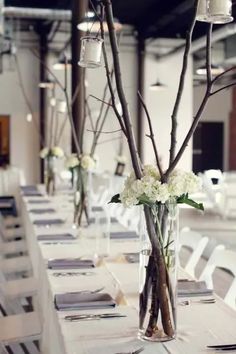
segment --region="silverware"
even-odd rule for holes
[[[72,315],[66,316],[63,318],[67,321],[71,321],[90,320],[96,320],[113,318],[126,317],[128,316],[117,313],[105,313],[103,314],[88,314]]]
[[[134,351],[127,352],[123,352],[115,353],[116,354],[137,354],[141,353],[144,349],[144,347],[140,347],[140,348]]]
[[[91,276],[96,274],[92,272],[55,272],[51,274],[55,277],[59,277],[74,276]]]
[[[103,287],[93,290],[85,290],[70,292],[65,293],[67,294],[94,294],[98,293],[103,290],[104,290],[105,287]]]
[[[236,344],[223,344],[221,345],[210,345],[206,347],[209,349],[213,349],[219,351],[225,351],[236,350]]]
[[[183,306],[187,306],[191,304],[192,303],[197,303],[208,304],[212,304],[216,302],[216,299],[214,298],[210,298],[208,299],[191,300],[184,300],[179,302],[179,305]]]

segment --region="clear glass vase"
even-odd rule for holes
[[[56,157],[51,155],[48,155],[44,160],[44,185],[45,183],[46,192],[49,196],[53,196],[55,194],[56,188],[56,165],[55,163]]]
[[[77,227],[84,226],[88,225],[89,221],[89,212],[88,191],[88,183],[89,179],[88,176],[88,171],[84,169],[80,166],[78,166],[75,172],[75,168],[73,173],[76,173],[76,186],[74,198],[74,226]]]
[[[176,334],[176,312],[177,280],[177,259],[179,226],[178,219],[178,207],[174,201],[170,201],[164,205],[160,203],[151,208],[146,206],[144,208],[143,216],[140,223],[141,250],[140,254],[139,293],[139,338],[150,341],[167,341],[175,338]]]

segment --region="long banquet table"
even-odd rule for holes
[[[28,246],[33,268],[33,272],[38,281],[38,310],[42,324],[42,330],[41,349],[43,354],[112,354],[131,351],[144,346],[144,354],[164,353],[175,354],[185,354],[216,353],[216,351],[207,349],[207,345],[222,343],[236,343],[236,312],[228,307],[219,297],[214,304],[205,304],[197,303],[194,298],[189,306],[178,306],[178,331],[176,339],[165,343],[156,343],[142,342],[137,338],[138,324],[138,264],[125,262],[124,252],[139,252],[139,243],[137,239],[117,240],[110,240],[110,255],[102,260],[94,270],[88,269],[93,274],[76,276],[58,277],[54,276],[55,271],[47,268],[48,259],[82,257],[90,257],[94,251],[94,239],[81,235],[72,241],[49,242],[37,240],[37,235],[52,233],[78,232],[71,227],[73,213],[72,209],[71,196],[62,195],[49,198],[45,196],[39,197],[22,197],[22,205],[21,209],[25,227]],[[126,317],[94,321],[66,322],[64,316],[80,312],[93,313],[100,313],[107,312],[107,310],[66,311],[56,311],[54,304],[54,294],[85,290],[94,290],[102,287],[119,303],[114,309],[108,310],[127,315]],[[48,228],[35,226],[33,222],[37,219],[55,218],[62,217],[65,222],[61,225]],[[57,213],[38,215],[34,214],[30,211],[37,208],[42,209],[54,208]],[[120,228],[119,224],[112,224],[111,229],[116,230]],[[46,198],[50,202],[37,204],[37,200],[44,201]],[[69,272],[78,272],[77,268]]]

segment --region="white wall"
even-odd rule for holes
[[[5,68],[9,68],[9,57],[5,56],[4,59],[4,71],[0,76],[0,85],[1,89],[0,98],[0,113],[10,115],[11,123],[11,142],[10,146],[11,152],[11,164],[21,168],[24,170],[27,183],[34,183],[39,181],[39,160],[38,156],[39,144],[39,138],[38,133],[33,123],[28,123],[26,120],[26,116],[29,111],[25,103],[19,84],[19,82],[16,70],[12,71],[7,71]],[[38,119],[38,65],[37,59],[32,56],[28,50],[19,50],[17,54],[26,92],[31,102],[34,113],[34,118],[37,125]]]
[[[161,158],[161,162],[164,168],[167,168],[169,159],[170,136],[171,126],[171,115],[175,101],[182,63],[182,54],[183,53],[166,58],[161,61],[157,61],[152,57],[148,56],[146,60],[146,102],[153,122],[153,126],[157,144],[158,151]],[[177,146],[179,148],[191,124],[193,115],[192,102],[192,61],[190,57],[189,67],[186,76],[186,80],[185,87],[178,115]],[[181,168],[185,170],[190,170],[192,166],[192,144],[191,141],[177,167]],[[149,163],[153,163],[154,159],[153,151],[150,140],[146,137],[145,150],[145,161]],[[157,79],[167,86],[163,91],[152,91],[148,89],[150,85],[157,81]],[[149,134],[147,125],[146,124],[145,132]]]
[[[232,89],[222,90],[219,94],[212,96],[208,102],[207,106],[202,116],[202,121],[209,122],[224,122],[224,170],[228,170],[229,150],[229,120],[231,111],[232,101]],[[204,86],[198,86],[194,88],[194,112],[196,112],[198,108],[202,98],[204,94]],[[218,86],[215,88],[217,89],[220,87]]]

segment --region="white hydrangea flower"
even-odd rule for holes
[[[192,172],[187,172],[179,170],[175,170],[170,177],[168,185],[169,192],[171,196],[175,196],[178,197],[182,195],[183,194],[189,193],[189,194],[197,192],[200,188],[201,184],[200,178],[197,176]]]
[[[86,170],[92,170],[95,166],[95,162],[91,156],[89,155],[82,155],[81,159],[80,160],[81,167]]]
[[[66,167],[67,169],[72,168],[74,168],[79,165],[79,160],[76,154],[73,154],[69,156],[66,161]]]
[[[144,176],[150,176],[156,179],[160,180],[160,175],[157,167],[152,165],[145,165],[143,169]]]
[[[58,158],[60,158],[64,157],[64,153],[62,149],[58,146],[55,146],[51,148],[51,151],[52,155]]]
[[[123,205],[128,208],[133,206],[137,204],[138,204],[138,200],[135,195],[130,189],[130,191],[126,189],[120,194],[120,198]]]
[[[43,159],[45,159],[49,153],[49,149],[46,147],[44,148],[40,151],[40,157]]]

